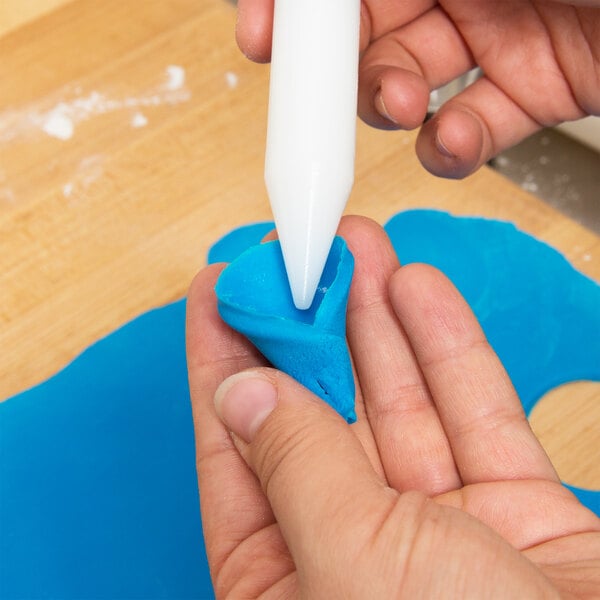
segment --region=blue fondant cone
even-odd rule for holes
[[[354,408],[355,392],[353,373],[345,335],[346,308],[354,264],[354,260],[343,238],[335,237],[313,304],[307,311],[298,310],[294,305],[287,279],[279,242],[275,241],[254,246],[243,253],[223,271],[216,285],[219,312],[224,321],[248,338],[275,367],[287,373],[328,403],[351,424],[357,419]]]

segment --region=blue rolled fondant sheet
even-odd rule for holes
[[[222,262],[232,263],[239,256],[248,249],[258,244],[275,227],[272,221],[255,223],[232,230],[214,243],[208,251],[207,263],[212,264]]]
[[[0,598],[213,598],[201,534],[184,342],[185,304],[181,301],[143,315],[93,346],[59,374],[33,389],[0,403]],[[445,270],[470,303],[513,380],[528,412],[547,388],[576,379],[600,380],[600,286],[573,269],[558,252],[507,224],[481,219],[458,218],[434,211],[411,211],[400,214],[386,226],[402,262],[424,261]],[[232,254],[227,247],[216,250],[211,261],[232,260],[237,252],[259,242],[271,225],[263,224],[259,229],[243,228],[244,241]],[[582,502],[600,514],[600,491],[575,490]]]
[[[181,301],[141,316],[88,349],[68,367],[47,382],[0,404],[0,599],[99,599],[212,598],[212,593],[202,539],[194,453],[193,428],[187,381],[184,332],[185,302]]]
[[[450,278],[468,302],[482,326],[488,339],[510,375],[527,414],[547,391],[562,384],[582,380],[600,381],[600,285],[573,268],[564,256],[548,245],[519,230],[511,223],[472,217],[458,218],[440,211],[411,210],[397,214],[384,226],[402,263],[423,262],[436,266]]]

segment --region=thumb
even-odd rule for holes
[[[300,574],[313,576],[326,574],[332,584],[333,572],[338,573],[340,554],[349,560],[348,552],[358,552],[397,497],[376,474],[362,446],[349,425],[330,407],[293,379],[278,371],[264,368],[239,373],[225,380],[215,394],[216,410],[223,422],[237,437],[236,442],[241,453],[260,481]]]

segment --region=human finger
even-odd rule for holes
[[[348,305],[347,334],[365,403],[365,408],[389,485],[400,491],[418,490],[428,495],[435,495],[458,487],[460,482],[449,443],[439,419],[427,386],[411,347],[391,305],[388,290],[389,279],[400,266],[389,239],[381,227],[371,220],[360,217],[344,217],[339,232],[346,240],[355,258],[355,270]]]
[[[468,175],[492,157],[543,127],[553,126],[563,121],[577,119],[599,110],[598,97],[598,77],[590,77],[597,67],[599,13],[591,9],[576,8],[555,2],[540,3],[528,2],[485,2],[471,3],[454,0],[444,3],[485,76],[446,103],[434,118],[423,127],[417,141],[417,154],[426,168],[437,175],[459,178]]]
[[[600,519],[590,510],[584,507],[572,492],[556,481],[540,480],[513,480],[509,481],[482,483],[463,487],[435,498],[436,502],[459,509],[473,516],[499,534],[515,548],[522,550],[536,546],[550,540],[590,531],[600,532]]]
[[[417,154],[425,168],[435,175],[452,178],[463,178],[476,170],[503,150],[512,146],[541,128],[543,126],[517,104],[505,93],[486,77],[482,77],[462,92],[445,103],[435,116],[422,126],[417,139],[416,148]]]
[[[275,519],[259,484],[233,444],[230,434],[216,414],[213,399],[215,390],[226,377],[245,368],[264,365],[265,361],[246,340],[223,323],[218,314],[214,286],[223,264],[208,267],[196,276],[188,294],[186,334],[189,380],[195,430],[197,465],[204,538],[213,581],[222,580],[219,576],[225,562],[242,541],[273,524]]]
[[[519,399],[505,370],[487,340],[470,308],[450,281],[434,268],[424,265],[415,264],[396,271],[390,286],[392,304],[408,336],[433,397],[444,428],[450,442],[456,464],[464,484],[515,479],[544,479],[558,481],[557,476],[547,456],[530,428]]]
[[[239,47],[248,58],[256,62],[263,63],[270,61],[273,22],[274,0],[238,0],[237,6],[236,38]]]
[[[473,67],[474,60],[462,36],[444,11],[439,8],[433,8],[412,21],[374,41],[364,54],[360,61],[359,114],[364,121],[373,126],[386,129],[414,129],[424,121],[428,107],[430,91],[444,85]]]
[[[359,552],[375,527],[399,497],[376,474],[365,451],[349,426],[333,409],[301,385],[281,372],[270,369],[252,369],[238,374],[226,380],[218,389],[215,398],[217,410],[227,427],[236,434],[240,451],[258,478],[269,501],[298,570],[299,577],[305,581],[323,580],[325,588],[319,590],[323,597],[333,597],[337,591],[346,587],[347,572],[339,567],[352,562],[353,552]]]
[[[248,58],[257,62],[268,62],[270,59],[274,9],[274,0],[237,0],[238,16],[236,26],[236,37],[240,48]],[[412,21],[435,4],[435,0],[414,0],[409,3],[390,2],[389,0],[364,0],[361,4],[361,13],[360,46],[363,51],[371,41],[408,22]]]

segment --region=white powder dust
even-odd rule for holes
[[[69,139],[73,136],[75,128],[73,121],[68,114],[68,107],[62,103],[45,116],[42,126],[43,131],[50,136],[64,141]]]
[[[537,183],[534,181],[526,181],[521,184],[521,188],[526,191],[533,193],[535,193],[539,191],[539,187]]]
[[[183,88],[186,78],[186,72],[184,68],[178,65],[169,65],[166,70],[167,81],[165,85],[168,90],[174,91]]]
[[[186,73],[183,67],[176,65],[169,65],[163,72],[159,84],[136,94],[116,98],[95,90],[83,95],[80,86],[67,90],[69,94],[78,93],[74,99],[63,98],[55,104],[48,107],[41,104],[26,106],[18,110],[8,110],[0,113],[0,143],[9,142],[17,138],[32,136],[37,131],[43,131],[46,135],[62,141],[69,141],[76,132],[77,125],[96,116],[123,110],[129,110],[143,107],[147,108],[178,104],[189,101],[191,93],[185,85]],[[138,111],[130,122],[132,127],[144,127],[148,121],[147,116]]]
[[[497,166],[501,168],[505,168],[509,165],[510,161],[507,157],[503,155],[498,155],[494,160]]]
[[[236,89],[239,83],[239,78],[237,74],[231,71],[227,71],[225,74],[225,81],[229,89],[234,90],[232,89]]]
[[[95,154],[84,157],[77,166],[70,180],[63,184],[62,191],[64,198],[71,200],[71,203],[81,200],[85,191],[96,181],[104,175],[104,168],[105,156],[101,154]]]
[[[148,123],[148,119],[144,114],[140,112],[136,112],[132,117],[130,123],[132,128],[141,128],[145,127]]]
[[[74,185],[73,183],[69,181],[63,185],[63,194],[65,198],[67,198],[71,197],[72,193],[73,193]]]

